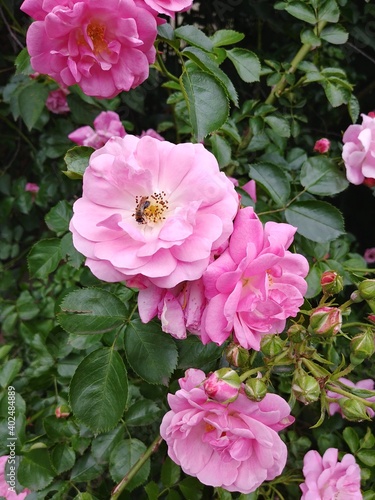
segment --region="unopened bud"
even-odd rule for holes
[[[329,139],[325,138],[318,139],[315,143],[313,150],[318,153],[323,154],[328,152],[330,148],[330,143]]]
[[[350,295],[350,299],[351,299],[353,303],[359,303],[363,301],[364,300],[361,296],[358,290],[356,290]]]
[[[307,332],[305,327],[299,324],[294,324],[287,330],[287,334],[290,340],[295,343],[300,343],[304,341],[306,337]]]
[[[311,376],[304,373],[303,374],[299,373],[295,378],[292,387],[292,391],[296,399],[300,401],[306,405],[314,402],[318,400],[321,394],[321,390],[319,384],[315,378]]]
[[[238,396],[241,385],[241,381],[238,374],[230,368],[221,368],[210,375],[203,384],[204,389],[208,397],[220,402],[233,402]]]
[[[368,315],[368,319],[367,317],[368,321],[369,321],[375,324],[375,315],[373,314]]]
[[[340,309],[338,308],[324,306],[316,309],[311,313],[310,318],[310,322],[309,329],[310,333],[318,335],[332,336],[337,334],[340,330],[342,325],[342,314]]]
[[[363,299],[368,300],[375,299],[375,279],[369,279],[362,281],[358,286],[358,288],[360,295]]]
[[[335,295],[343,290],[343,278],[335,271],[330,270],[324,272],[321,277],[320,283],[321,283],[322,290],[325,295]]]
[[[367,358],[371,357],[375,350],[375,344],[374,333],[371,327],[368,327],[359,334],[352,338],[350,343],[351,355],[351,362],[353,357],[354,364],[359,364],[354,361],[358,360],[362,361]]]
[[[366,410],[366,405],[357,400],[346,398],[341,398],[338,402],[341,408],[342,412],[346,419],[353,421],[371,420]]]
[[[258,378],[251,378],[246,380],[245,389],[245,393],[248,398],[253,401],[260,401],[264,398],[267,393],[267,387],[265,383],[262,379]]]
[[[285,343],[278,335],[274,334],[268,334],[263,337],[261,341],[261,350],[264,355],[268,357],[273,357],[281,353],[284,347]]]
[[[55,409],[55,416],[58,418],[65,418],[69,417],[70,413],[70,409],[68,405],[64,404],[61,405]]]
[[[368,304],[372,312],[375,313],[375,299],[370,299],[372,300],[367,300],[367,304]]]
[[[249,351],[242,347],[233,343],[228,346],[226,350],[226,358],[229,364],[236,367],[244,367],[248,366],[250,356]]]

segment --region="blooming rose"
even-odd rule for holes
[[[103,146],[113,136],[123,137],[127,134],[118,114],[112,111],[103,111],[94,119],[94,129],[89,126],[84,126],[77,129],[68,135],[68,138],[79,145],[84,146],[89,146],[97,149]]]
[[[66,89],[60,88],[55,90],[50,91],[46,101],[46,106],[49,111],[55,114],[64,114],[69,112],[70,110],[67,100],[66,95],[70,92]]]
[[[324,138],[317,140],[314,146],[313,150],[318,153],[323,154],[329,151],[330,147],[330,142],[327,138]]]
[[[229,491],[238,491],[246,494],[253,491],[266,480],[271,480],[282,473],[287,458],[287,448],[277,433],[292,423],[294,419],[290,414],[290,406],[277,394],[267,394],[261,402],[250,401],[245,395],[243,386],[235,402],[224,404],[219,402],[216,394],[216,400],[210,399],[204,388],[205,375],[203,371],[191,368],[185,372],[185,377],[179,380],[180,389],[174,395],[168,394],[168,402],[171,409],[163,418],[160,431],[168,446],[168,453],[171,459],[181,467],[185,473],[196,477],[204,484],[223,488]]]
[[[6,479],[6,464],[8,460],[9,456],[1,456],[0,459],[0,497],[3,497],[8,500],[24,500],[27,495],[32,492],[28,489],[25,489],[18,494],[10,488],[10,484]]]
[[[150,64],[155,60],[154,42],[157,34],[157,24],[154,13],[133,0],[108,0],[101,2],[94,0],[25,0],[20,8],[36,20],[29,28],[26,40],[29,53],[31,57],[31,65],[36,72],[49,75],[62,85],[67,86],[78,84],[87,95],[105,98],[112,98],[122,91],[137,87],[148,77]]]
[[[338,380],[345,385],[349,387],[360,389],[364,389],[373,391],[375,383],[372,379],[365,379],[354,383],[350,380],[342,377]],[[338,412],[342,417],[343,415],[342,410],[338,402],[330,402],[329,405],[329,413],[331,416]],[[344,396],[340,394],[336,393],[332,391],[327,391],[327,395],[329,398],[342,399],[344,400],[349,399]],[[373,418],[375,414],[374,410],[369,407],[366,407],[366,411],[369,417]],[[366,399],[371,402],[375,402],[375,396],[367,398]]]
[[[371,264],[375,263],[375,247],[373,247],[365,250],[364,254],[364,258],[367,263]]]
[[[344,134],[343,139],[344,144],[342,154],[346,169],[346,175],[350,183],[358,185],[363,183],[366,178],[375,179],[375,117],[362,114],[362,125],[356,124],[350,125]]]
[[[193,1],[191,0],[144,0],[147,5],[153,10],[159,13],[165,14],[173,18],[176,12],[180,12],[185,11],[191,8]]]
[[[303,473],[306,481],[300,485],[303,494],[300,500],[362,500],[362,495],[360,491],[360,468],[356,463],[353,455],[349,454],[344,455],[340,463],[338,460],[338,450],[334,448],[328,448],[322,458],[316,450],[308,451],[304,458],[304,462]]]
[[[303,296],[307,289],[307,284],[304,278],[308,272],[308,262],[302,255],[290,253],[287,249],[292,242],[296,228],[288,224],[267,222],[264,228],[251,207],[247,207],[239,211],[234,223],[234,230],[227,248],[222,255],[209,266],[203,277],[208,303],[202,317],[201,337],[204,344],[213,341],[220,345],[228,338],[233,331],[236,340],[243,348],[260,350],[260,341],[263,335],[282,332],[288,317],[295,316],[303,302]]]
[[[114,137],[107,142],[105,146],[93,153],[83,178],[83,197],[74,203],[74,213],[70,226],[75,247],[87,257],[86,263],[96,277],[110,282],[129,280],[141,287],[152,283],[160,287],[171,288],[186,280],[192,281],[200,278],[207,267],[212,253],[226,242],[233,229],[233,220],[238,208],[238,199],[232,184],[220,170],[216,158],[201,145],[188,143],[175,145],[167,141],[162,141],[146,136],[141,139],[127,134],[124,138]]]

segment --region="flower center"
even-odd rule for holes
[[[165,219],[164,213],[168,208],[168,202],[166,199],[166,195],[164,191],[160,193],[155,192],[150,196],[141,196],[143,197],[136,196],[136,206],[133,214],[132,215],[139,224],[157,223]]]
[[[98,22],[92,21],[87,27],[87,34],[91,39],[93,43],[95,53],[99,53],[103,51],[108,49],[107,43],[104,38],[105,32],[105,25],[101,24]]]

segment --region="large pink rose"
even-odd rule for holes
[[[144,0],[147,5],[156,12],[165,14],[171,17],[174,17],[175,13],[185,11],[191,8],[193,1],[191,0]]]
[[[342,154],[346,169],[346,175],[349,182],[358,185],[363,183],[367,178],[375,179],[375,117],[362,114],[362,124],[350,125],[343,136],[343,140],[344,144]]]
[[[349,454],[344,455],[340,463],[338,460],[338,450],[334,448],[328,448],[322,458],[316,450],[308,451],[304,458],[304,462],[303,473],[306,481],[300,485],[303,494],[300,500],[362,500],[362,495],[360,489],[360,468],[356,463],[353,455]]]
[[[171,288],[186,280],[190,281],[199,279],[207,267],[212,253],[226,242],[233,229],[233,222],[238,206],[238,198],[232,184],[220,170],[215,157],[200,144],[174,144],[149,137],[138,138],[127,134],[124,138],[113,137],[100,149],[93,153],[83,179],[83,197],[74,203],[74,214],[70,226],[75,247],[87,258],[86,263],[97,277],[106,281],[132,280],[132,286],[152,283],[160,287]]]
[[[103,146],[112,136],[125,137],[126,132],[118,114],[112,111],[103,111],[94,119],[94,129],[89,126],[84,126],[77,129],[68,135],[68,138],[77,144],[83,146],[88,146],[97,149]]]
[[[202,318],[201,333],[203,343],[213,341],[220,345],[233,333],[236,341],[245,348],[259,350],[262,335],[282,332],[288,317],[296,316],[303,301],[303,296],[308,288],[304,278],[307,274],[309,269],[307,261],[302,255],[290,253],[287,248],[291,245],[296,228],[288,224],[269,222],[264,227],[250,206],[239,211],[234,224],[234,230],[227,248],[222,255],[209,266],[203,277],[208,303]]]
[[[287,448],[277,433],[293,422],[288,404],[277,394],[267,394],[261,402],[253,402],[246,397],[242,389],[236,400],[226,404],[219,402],[220,397],[211,400],[205,391],[203,383],[206,377],[203,371],[190,368],[179,382],[181,388],[174,395],[168,394],[168,400],[171,410],[164,417],[160,428],[161,435],[168,445],[168,453],[171,459],[181,467],[185,473],[196,477],[204,484],[223,488],[229,491],[238,491],[246,494],[253,491],[266,480],[272,480],[282,472],[287,458]]]
[[[15,488],[10,483],[10,477],[6,476],[7,472],[5,468],[8,461],[9,456],[0,456],[0,497],[3,497],[8,500],[24,500],[31,491],[28,489],[24,489],[21,493],[17,493]],[[11,463],[9,464],[13,467],[16,467]],[[12,472],[9,468],[9,473]]]
[[[374,390],[375,382],[371,379],[367,379],[361,380],[355,383],[348,379],[342,377],[338,379],[346,386],[359,389],[364,389],[372,391]],[[342,410],[338,402],[329,402],[329,413],[331,416],[338,412],[342,417],[343,415]],[[336,393],[332,391],[327,391],[327,395],[329,398],[333,398],[337,400],[342,399],[349,399],[344,396],[340,394]],[[366,407],[366,411],[369,417],[373,418],[375,414],[374,410],[370,407]],[[375,402],[375,396],[371,397],[365,399],[370,402]]]
[[[156,15],[133,0],[108,0],[101,2],[94,0],[24,0],[21,9],[36,20],[29,28],[26,39],[33,69],[40,73],[47,74],[64,86],[79,85],[85,94],[103,98],[112,98],[122,91],[137,87],[149,76],[149,64],[155,61],[155,52],[154,43],[157,33]]]

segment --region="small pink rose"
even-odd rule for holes
[[[364,258],[367,263],[371,264],[375,263],[375,247],[373,247],[365,250],[364,254]]]
[[[38,185],[34,183],[27,183],[26,182],[25,189],[26,192],[37,193],[39,190],[40,189]]]
[[[65,114],[71,111],[70,110],[66,97],[69,93],[68,89],[60,88],[50,92],[46,101],[46,106],[49,111],[55,114]]]
[[[319,153],[322,154],[326,153],[329,151],[330,147],[330,142],[327,138],[323,138],[318,140],[317,140],[314,146],[314,151]]]

